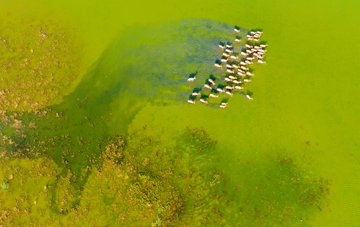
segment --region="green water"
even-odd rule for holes
[[[205,18],[249,28],[264,28],[264,35],[269,44],[268,65],[256,68],[256,77],[251,87],[255,94],[254,102],[248,102],[240,97],[234,97],[227,111],[220,111],[202,107],[177,104],[163,107],[149,105],[138,114],[130,125],[129,132],[145,124],[150,126],[152,135],[162,135],[164,141],[171,141],[169,137],[188,125],[205,128],[213,138],[217,139],[223,150],[219,165],[235,182],[242,178],[241,168],[243,160],[253,160],[257,163],[276,153],[285,153],[297,158],[306,168],[314,174],[330,180],[330,193],[327,199],[328,205],[320,212],[316,212],[309,222],[315,226],[357,226],[360,222],[360,206],[358,202],[360,159],[358,138],[359,84],[359,66],[356,55],[360,49],[358,41],[360,17],[358,13],[360,3],[353,1],[299,1],[295,2],[281,1],[256,1],[167,1],[120,2],[116,1],[35,1],[25,3],[21,1],[0,1],[1,13],[32,15],[40,17],[59,18],[75,28],[84,44],[84,54],[86,65],[90,68],[116,38],[133,26],[148,26],[177,19],[190,18]],[[122,126],[117,119],[123,112],[115,100],[110,110],[99,110],[112,112],[110,128],[113,132]]]

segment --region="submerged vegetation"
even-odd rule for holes
[[[234,188],[230,175],[226,175],[218,166],[219,155],[216,148],[216,141],[209,137],[204,130],[188,128],[177,138],[174,146],[168,147],[155,138],[147,136],[140,130],[126,137],[114,136],[108,139],[103,151],[100,164],[91,168],[91,173],[83,187],[77,203],[73,203],[77,181],[72,180],[74,172],[69,171],[64,175],[55,163],[46,158],[28,159],[19,159],[1,162],[1,181],[4,186],[0,192],[1,222],[7,225],[31,223],[35,224],[76,225],[86,224],[101,225],[151,225],[155,226],[190,225],[200,226],[229,225],[234,222],[244,226],[273,225],[281,224],[290,225],[305,223],[312,212],[323,207],[324,197],[328,192],[328,182],[315,178],[302,170],[289,158],[275,158],[264,163],[258,162],[243,164],[238,168],[242,173]],[[57,207],[60,213],[54,212],[53,205]]]
[[[139,37],[139,43],[150,43],[157,34],[165,34],[159,44],[138,48],[132,39],[139,29],[131,30],[114,44],[84,77],[77,88],[60,103],[55,104],[79,72],[77,55],[68,54],[73,48],[66,35],[58,33],[50,26],[31,27],[30,36],[28,43],[12,42],[16,46],[8,50],[11,57],[0,59],[7,72],[2,78],[3,98],[0,104],[0,224],[7,226],[43,225],[68,226],[94,225],[101,226],[226,226],[234,225],[249,226],[299,225],[305,223],[315,210],[322,209],[329,187],[328,182],[302,168],[290,157],[281,155],[260,158],[249,161],[240,158],[240,163],[232,170],[240,176],[235,177],[222,168],[222,152],[231,152],[219,149],[222,145],[204,129],[185,125],[177,134],[169,136],[172,140],[165,142],[154,134],[148,132],[146,124],[136,130],[127,130],[137,112],[146,105],[170,104],[180,102],[187,96],[187,88],[178,85],[187,80],[183,77],[186,71],[197,69],[202,72],[213,71],[206,68],[213,60],[211,45],[217,42],[220,31],[227,29],[227,25],[206,20],[191,20],[157,27],[153,29],[144,29]],[[31,88],[15,86],[15,80],[28,85],[35,83]],[[15,62],[31,57],[28,64],[20,66]],[[22,55],[20,50],[29,48],[30,53]],[[32,45],[38,46],[40,52],[31,51]],[[208,34],[204,28],[213,28],[214,33]],[[174,48],[172,52],[161,51],[170,47]],[[160,69],[158,68],[170,59],[170,63]],[[145,61],[149,56],[153,56],[152,61]],[[20,103],[14,96],[26,101]],[[118,58],[125,59],[120,65]],[[159,129],[169,126],[157,125]],[[145,62],[138,68],[138,62]],[[193,56],[193,51],[200,53]]]
[[[9,15],[5,18],[1,18],[0,23],[0,109],[10,111],[32,111],[55,103],[61,101],[61,97],[67,93],[69,89],[81,72],[82,63],[81,60],[81,46],[72,33],[68,28],[54,21],[48,21],[36,19],[21,18]]]

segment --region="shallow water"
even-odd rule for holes
[[[164,134],[172,135],[187,125],[204,127],[214,137],[219,141],[224,150],[221,166],[234,181],[241,177],[241,173],[235,171],[241,162],[239,158],[243,160],[263,159],[270,154],[280,152],[299,158],[301,162],[309,161],[303,165],[318,176],[328,179],[331,183],[328,206],[320,212],[316,213],[309,222],[316,226],[330,225],[345,226],[359,223],[360,206],[358,202],[359,178],[358,128],[359,122],[357,115],[358,109],[359,66],[356,56],[360,48],[357,41],[360,33],[357,25],[360,19],[357,13],[360,5],[354,1],[313,1],[309,2],[303,1],[290,2],[286,1],[222,1],[221,7],[218,2],[186,1],[172,1],[165,3],[157,1],[139,3],[110,1],[58,1],[33,1],[27,4],[20,1],[4,1],[0,2],[2,17],[8,13],[15,14],[19,12],[29,15],[36,14],[40,17],[52,17],[59,18],[75,28],[84,43],[84,54],[87,66],[95,65],[111,44],[129,28],[165,22],[181,18],[205,18],[249,28],[264,28],[265,39],[269,41],[268,65],[256,69],[256,77],[251,85],[255,99],[251,104],[239,96],[232,99],[229,108],[222,112],[198,106],[176,105],[165,107],[156,107],[149,105],[136,116],[129,130],[145,124],[156,125],[152,130],[155,135]],[[119,117],[123,114],[122,103],[114,101],[111,107],[112,116],[110,120],[114,132],[123,125]],[[111,72],[117,66],[116,62],[106,62],[104,67]],[[100,82],[99,86],[110,87]],[[90,110],[95,116],[99,112]],[[164,141],[171,141],[164,135]]]

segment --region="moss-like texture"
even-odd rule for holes
[[[81,47],[80,43],[75,37],[70,29],[56,21],[7,15],[9,16],[0,19],[0,110],[27,111],[32,111],[55,103],[61,101],[62,96],[68,93],[70,87],[80,75],[82,67],[81,54]]]
[[[205,74],[213,71],[212,64],[217,52],[216,42],[224,39],[223,34],[230,29],[228,25],[207,20],[185,20],[152,27],[132,29],[118,39],[104,54],[85,76],[73,93],[65,97],[62,103],[40,110],[34,109],[50,104],[49,100],[38,106],[22,106],[19,110],[34,110],[27,113],[17,114],[7,103],[1,113],[1,167],[0,189],[1,223],[8,225],[59,225],[162,226],[184,225],[189,226],[257,226],[298,225],[305,223],[315,209],[321,209],[328,190],[327,182],[301,168],[289,157],[261,157],[248,163],[244,160],[229,173],[220,162],[222,152],[233,152],[219,149],[223,146],[204,129],[190,127],[167,136],[168,142],[148,131],[145,124],[128,130],[136,113],[146,105],[169,105],[185,101],[190,88],[186,83],[187,73],[196,70]],[[49,36],[39,35],[40,43],[46,43]],[[60,57],[62,64],[74,64],[69,59]],[[27,101],[32,104],[41,102],[36,100],[37,94],[30,92],[35,98]],[[170,125],[151,125],[162,130]],[[39,59],[46,57],[46,53],[41,53]],[[22,90],[14,88],[14,94]],[[35,186],[34,179],[40,184]]]
[[[118,136],[110,138],[105,147],[100,165],[91,169],[91,173],[82,189],[81,195],[77,194],[76,182],[71,171],[63,175],[55,164],[47,159],[21,159],[1,162],[0,180],[2,181],[0,195],[2,212],[1,220],[3,224],[16,225],[31,223],[35,225],[43,224],[62,225],[105,225],[172,226],[176,225],[197,226],[234,226],[304,226],[314,210],[323,208],[324,198],[328,192],[328,183],[301,169],[289,158],[281,158],[245,164],[233,171],[242,171],[241,179],[236,182],[236,187],[230,186],[231,176],[227,175],[220,169],[217,161],[216,142],[202,129],[189,128],[178,136],[174,146],[168,147],[155,138],[146,136],[141,130],[125,139]]]

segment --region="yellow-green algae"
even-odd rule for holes
[[[200,1],[175,1],[168,5],[161,2],[145,2],[135,10],[127,10],[134,6],[135,2],[121,2],[107,1],[102,3],[83,1],[63,1],[59,2],[37,1],[26,3],[19,1],[1,1],[1,11],[10,11],[28,14],[43,14],[48,19],[53,14],[69,19],[77,25],[88,45],[86,56],[89,64],[94,61],[118,32],[132,24],[145,24],[177,18],[194,17],[204,17],[249,27],[262,27],[266,32],[266,37],[270,42],[271,59],[266,67],[258,71],[259,76],[253,85],[256,96],[256,100],[244,108],[245,101],[233,100],[242,104],[220,113],[200,107],[177,106],[164,108],[148,107],[138,117],[138,122],[150,120],[161,125],[173,125],[172,129],[152,126],[150,133],[159,130],[158,136],[166,137],[165,131],[173,133],[182,128],[182,124],[205,126],[208,132],[217,138],[222,147],[233,148],[221,153],[225,163],[221,166],[236,179],[242,175],[233,170],[238,158],[251,159],[279,151],[295,156],[307,156],[310,160],[312,170],[332,181],[328,206],[321,212],[317,212],[309,222],[316,226],[332,225],[341,226],[359,223],[358,183],[359,161],[356,131],[358,126],[357,113],[359,108],[357,104],[358,69],[355,56],[359,49],[356,38],[357,30],[356,23],[359,19],[357,12],[359,5],[354,1],[347,2],[339,1],[328,2],[314,1],[310,4],[305,1],[289,2],[285,1],[273,2],[259,0],[250,2],[240,1],[224,1],[221,7],[215,2],[204,3]],[[344,35],[334,32],[334,28],[339,28],[346,33],[351,30],[353,35]]]

